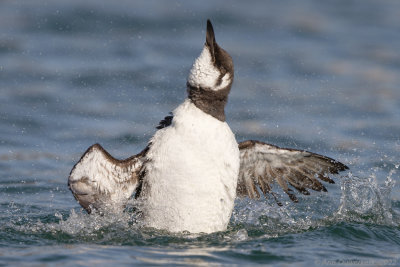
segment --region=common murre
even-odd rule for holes
[[[211,22],[207,20],[206,42],[200,55],[194,62],[187,81],[188,98],[169,115],[161,121],[155,134],[142,152],[124,160],[118,160],[114,158],[98,144],[91,146],[72,169],[68,181],[69,188],[82,207],[90,213],[94,210],[104,210],[104,207],[120,208],[133,196],[141,201],[140,207],[144,225],[173,232],[188,231],[193,233],[222,231],[226,229],[232,212],[234,201],[237,196],[246,196],[259,199],[261,191],[266,197],[269,193],[276,199],[275,195],[271,190],[271,185],[275,182],[287,193],[292,201],[298,201],[290,186],[302,193],[308,195],[308,189],[319,191],[327,191],[319,179],[333,184],[329,174],[349,169],[346,165],[328,157],[306,151],[281,148],[258,141],[248,140],[238,144],[231,130],[225,120],[224,110],[234,77],[233,63],[230,55],[217,44]]]

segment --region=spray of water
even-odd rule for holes
[[[133,200],[124,211],[117,211],[104,214],[93,214],[89,215],[82,211],[71,210],[43,216],[36,218],[22,217],[12,220],[6,227],[24,234],[40,235],[53,240],[62,239],[66,242],[87,241],[108,244],[125,244],[153,242],[185,242],[193,239],[203,241],[211,239],[215,239],[226,242],[240,242],[253,238],[273,238],[288,234],[309,231],[322,227],[327,227],[344,222],[368,223],[392,226],[400,225],[400,217],[397,211],[392,208],[391,193],[396,184],[395,176],[399,167],[397,164],[388,174],[383,184],[378,184],[377,177],[378,169],[371,169],[370,175],[364,176],[356,175],[350,172],[340,178],[341,190],[332,190],[328,193],[316,193],[311,196],[300,197],[300,203],[292,203],[287,199],[283,206],[278,206],[273,199],[258,200],[244,199],[238,199],[227,231],[208,235],[193,235],[189,233],[174,234],[144,227],[138,219],[138,214],[133,211],[136,204]]]

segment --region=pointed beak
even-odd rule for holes
[[[208,18],[207,23],[206,41],[206,44],[208,47],[210,51],[212,59],[215,60],[215,48],[216,44],[214,32],[212,24],[210,20]]]

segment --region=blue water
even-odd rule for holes
[[[0,5],[0,265],[81,266],[99,266],[140,264],[199,265],[233,264],[237,265],[262,264],[293,266],[309,266],[400,265],[400,72],[400,1],[377,1],[199,1],[44,1],[4,0]],[[204,44],[206,18],[213,20],[217,42],[232,55],[235,65],[235,79],[226,112],[228,121],[238,140],[257,139],[281,146],[305,149],[332,157],[350,166],[350,172],[337,176],[335,185],[327,185],[329,193],[313,193],[309,196],[299,196],[300,203],[292,203],[276,188],[285,205],[279,208],[270,198],[257,201],[246,199],[238,200],[227,231],[207,235],[175,234],[140,227],[128,212],[117,216],[90,216],[83,212],[67,188],[67,178],[72,167],[87,147],[96,142],[100,143],[116,157],[125,158],[140,151],[154,132],[159,121],[186,97],[185,83],[189,68]]]

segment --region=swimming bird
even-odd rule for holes
[[[347,166],[329,157],[302,150],[282,148],[259,141],[249,140],[238,144],[233,133],[225,120],[225,108],[234,78],[234,65],[231,57],[216,41],[212,23],[208,20],[204,47],[190,70],[187,82],[188,97],[168,116],[161,120],[154,135],[141,152],[124,160],[115,159],[98,144],[90,146],[73,168],[68,179],[68,185],[77,201],[88,213],[120,208],[124,206],[130,198],[138,199],[141,220],[145,226],[175,232],[188,231],[194,233],[209,233],[226,230],[233,210],[235,198],[240,197],[258,198],[270,195],[281,205],[271,186],[275,183],[279,185],[292,201],[298,201],[292,187],[304,195],[309,195],[308,189],[319,191],[328,191],[320,180],[330,183],[334,183],[329,174],[336,174],[347,169]]]

